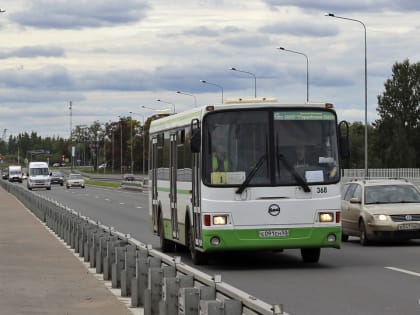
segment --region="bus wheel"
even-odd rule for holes
[[[158,227],[160,239],[160,243],[161,251],[165,253],[168,252],[174,252],[175,250],[175,243],[165,238],[164,233],[164,228],[163,219],[162,215],[159,215],[159,227]]]
[[[190,223],[187,228],[187,232],[188,246],[192,260],[195,265],[203,265],[207,264],[208,260],[208,258],[207,254],[199,251],[195,249],[194,244],[193,228]]]
[[[321,249],[319,248],[301,248],[301,256],[304,262],[307,263],[314,263],[318,262],[320,257],[320,253]]]
[[[349,235],[343,233],[342,236],[342,240],[343,242],[347,242],[349,239]]]

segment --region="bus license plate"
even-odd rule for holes
[[[285,237],[289,236],[289,230],[265,230],[263,231],[259,231],[259,237],[262,238],[272,238],[281,237]]]
[[[409,223],[405,224],[400,224],[398,227],[399,230],[415,230],[420,229],[420,224],[418,223]]]

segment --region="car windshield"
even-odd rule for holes
[[[420,194],[417,189],[413,186],[409,185],[379,185],[377,186],[369,186],[365,187],[365,204],[371,204],[394,203],[420,203]]]
[[[78,174],[70,174],[69,177],[69,179],[82,179],[82,176]]]
[[[30,168],[29,172],[31,176],[42,175],[49,175],[49,173],[48,168]]]
[[[57,176],[58,177],[62,176],[62,173],[57,171],[53,171],[52,174],[52,176]]]

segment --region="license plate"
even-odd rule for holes
[[[420,224],[418,223],[409,223],[405,224],[400,224],[398,227],[399,230],[415,230],[420,229]]]
[[[259,237],[262,238],[272,238],[281,237],[285,237],[289,236],[289,230],[265,230],[263,231],[259,231]]]

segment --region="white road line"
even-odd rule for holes
[[[420,273],[415,272],[407,270],[394,267],[385,267],[385,269],[387,269],[403,273],[415,276],[420,277]]]

